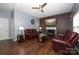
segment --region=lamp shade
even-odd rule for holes
[[[43,27],[38,28],[41,30],[42,28]]]
[[[19,30],[24,30],[24,27],[19,27]]]

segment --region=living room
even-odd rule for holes
[[[51,4],[53,3],[44,2],[46,3],[34,3],[36,4],[30,3],[0,3],[0,25],[1,23],[0,28],[0,55],[74,55],[74,54],[78,55],[79,53],[79,25],[78,21],[79,22],[78,18],[79,12],[79,3],[57,3]]]

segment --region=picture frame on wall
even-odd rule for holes
[[[45,22],[47,27],[55,27],[57,25],[56,18],[51,18],[53,19],[47,19]]]

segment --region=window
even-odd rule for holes
[[[73,31],[79,33],[79,11],[78,14],[77,12],[73,18]]]

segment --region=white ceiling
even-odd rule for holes
[[[44,3],[18,3],[14,4],[0,4],[0,9],[2,5],[3,8],[5,6],[7,8],[14,8],[24,12],[31,15],[36,17],[39,18],[40,18],[48,16],[60,14],[64,13],[69,12],[72,10],[73,4],[74,3],[47,3],[47,4],[44,8],[44,13],[42,13],[38,10],[36,9],[32,9],[32,7],[37,7],[38,5],[42,5]]]

